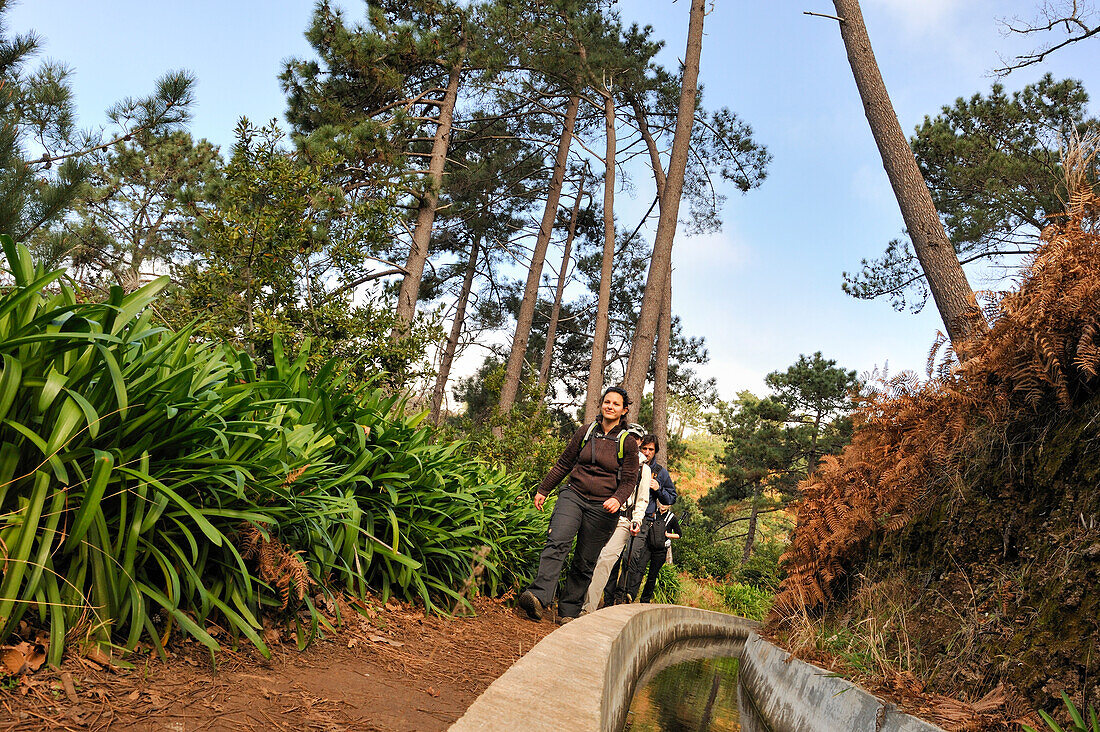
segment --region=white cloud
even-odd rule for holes
[[[702,273],[711,272],[721,272],[727,274],[733,271],[743,269],[752,259],[752,249],[731,231],[728,221],[722,232],[695,236],[689,236],[682,231],[678,232],[673,251],[673,267],[679,270],[690,270]]]
[[[867,5],[881,7],[902,20],[908,30],[916,32],[922,32],[930,30],[952,15],[965,4],[961,0],[870,0]]]

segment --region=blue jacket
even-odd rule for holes
[[[652,516],[657,510],[657,500],[666,505],[672,505],[676,502],[677,496],[675,485],[669,473],[665,467],[655,463],[650,466],[653,477],[659,482],[660,489],[657,491],[650,490],[650,497],[649,504],[646,511],[646,516]]]

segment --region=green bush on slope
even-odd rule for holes
[[[308,346],[292,361],[275,342],[274,366],[260,370],[247,355],[224,346],[194,342],[189,328],[175,333],[153,324],[155,297],[167,282],[163,278],[129,295],[114,287],[106,303],[81,304],[61,271],[46,272],[34,264],[26,248],[0,236],[15,285],[0,295],[0,549],[5,555],[0,590],[0,643],[25,619],[50,627],[50,662],[59,661],[66,640],[95,639],[134,647],[144,638],[159,650],[174,625],[212,649],[218,645],[204,628],[217,621],[267,652],[258,632],[262,610],[283,607],[293,595],[317,621],[311,584],[361,595],[371,588],[421,599],[428,608],[450,607],[478,554],[486,554],[482,581],[490,593],[519,582],[544,529],[517,482],[465,455],[463,443],[435,444],[419,416],[405,416],[399,399],[368,388],[348,389],[345,367],[330,361],[314,374],[307,370]]]

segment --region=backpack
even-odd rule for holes
[[[634,423],[628,423],[620,433],[617,439],[618,443],[617,457],[618,463],[618,468],[616,477],[617,481],[621,481],[622,473],[622,467],[625,455],[625,444],[627,435],[634,435],[639,443],[645,434],[645,430],[640,424]],[[594,433],[598,425],[598,421],[594,421],[589,426],[580,444],[578,456]]]
[[[664,516],[658,511],[650,525],[646,535],[646,546],[652,552],[663,552],[665,548],[665,544],[667,537],[665,536],[666,526],[666,522]]]

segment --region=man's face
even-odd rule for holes
[[[646,443],[641,446],[640,450],[646,457],[646,462],[651,463],[656,453],[656,448],[654,444],[650,443]]]

